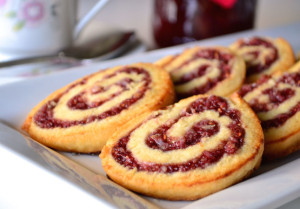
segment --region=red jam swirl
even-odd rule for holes
[[[256,98],[253,99],[248,102],[252,109],[256,112],[265,112],[269,111],[278,106],[285,101],[291,98],[295,95],[295,91],[292,89],[288,88],[280,90],[276,88],[269,88],[262,91],[263,96],[264,95],[267,95],[269,99],[269,102],[267,103],[262,103]]]
[[[89,77],[81,81],[70,86],[66,91],[59,95],[55,98],[49,101],[38,111],[34,117],[34,120],[37,125],[42,128],[54,128],[56,127],[65,128],[77,125],[83,125],[92,122],[96,120],[101,120],[118,114],[124,110],[127,109],[143,97],[148,89],[151,82],[151,78],[149,73],[143,69],[139,68],[131,67],[126,67],[119,70],[104,77],[103,80],[113,77],[120,73],[125,73],[129,74],[134,73],[143,75],[143,80],[142,78],[143,85],[129,98],[121,102],[117,105],[106,111],[98,115],[92,115],[82,119],[83,120],[76,120],[72,121],[68,120],[63,120],[54,118],[54,110],[61,97],[69,92],[73,88],[80,85],[84,85]],[[104,92],[108,90],[114,85],[120,86],[121,90],[116,93],[112,94],[109,98],[95,102],[89,103],[85,96],[87,89],[83,90],[68,101],[67,104],[68,108],[73,110],[75,109],[84,110],[92,108],[98,108],[106,102],[112,99],[128,89],[128,84],[135,82],[129,78],[125,78],[110,86],[103,87],[99,85],[102,81],[98,81],[93,90],[92,88],[92,94],[99,94]]]
[[[247,67],[247,70],[246,75],[248,76],[254,74],[260,73],[268,69],[278,58],[278,51],[276,47],[269,41],[259,37],[254,37],[248,40],[243,40],[240,45],[240,49],[241,47],[254,46],[263,46],[269,49],[271,49],[272,52],[270,54],[263,63],[255,64],[248,62],[246,63]],[[260,51],[256,51],[254,52],[249,52],[249,54],[250,54],[256,58],[258,58],[258,57],[261,52]]]
[[[268,95],[270,101],[267,103],[258,102],[260,101],[256,98],[255,98],[248,102],[251,107],[256,113],[269,111],[278,106],[282,103],[289,99],[293,98],[295,94],[295,90],[290,88],[280,89],[278,87],[280,83],[285,83],[296,87],[300,87],[300,71],[295,73],[289,73],[285,74],[275,82],[274,86],[270,88],[263,90],[261,94]],[[264,129],[268,129],[274,127],[279,127],[283,125],[288,119],[297,113],[300,109],[300,98],[294,98],[299,100],[297,104],[285,113],[283,113],[270,120],[262,121],[261,125]],[[239,95],[245,96],[248,92],[241,90]]]
[[[270,75],[262,75],[259,80],[255,83],[248,84],[244,84],[240,90],[239,89],[238,94],[242,97],[243,97],[247,94],[255,89],[268,81],[271,77]]]
[[[139,171],[170,173],[181,171],[184,172],[199,168],[203,169],[208,166],[219,161],[225,154],[229,155],[237,152],[244,144],[245,131],[240,118],[241,113],[237,110],[229,107],[229,105],[225,99],[215,96],[210,96],[206,98],[200,98],[193,102],[182,112],[178,118],[174,119],[171,123],[162,125],[147,136],[146,143],[150,149],[159,149],[165,152],[173,150],[182,149],[186,148],[200,142],[202,137],[209,137],[215,134],[219,131],[219,125],[217,121],[211,120],[203,120],[195,124],[186,132],[182,138],[175,141],[167,135],[167,130],[171,128],[181,117],[188,117],[195,113],[199,113],[208,110],[213,110],[219,113],[220,116],[228,116],[232,121],[228,127],[231,131],[231,136],[228,138],[223,140],[213,149],[204,151],[203,153],[188,161],[183,163],[168,164],[150,163],[141,162],[134,158],[130,150],[126,149],[131,136],[131,133],[119,140],[112,150],[112,156],[118,163],[130,169],[136,168]]]
[[[264,129],[274,128],[273,127],[277,128],[283,125],[287,120],[293,116],[299,111],[300,111],[300,102],[298,102],[296,106],[295,106],[286,113],[283,113],[277,116],[276,118],[264,121],[263,120],[261,124]]]
[[[201,49],[190,59],[185,62],[179,67],[174,71],[178,70],[184,66],[197,59],[217,60],[219,64],[220,75],[212,79],[208,79],[206,84],[199,86],[195,87],[194,89],[189,92],[179,94],[179,97],[183,98],[186,97],[199,94],[204,94],[217,85],[217,83],[225,79],[230,75],[231,71],[230,60],[232,60],[233,56],[232,54],[228,53],[222,52],[216,49]],[[174,85],[179,85],[184,84],[191,81],[192,80],[201,77],[205,75],[210,66],[208,65],[202,65],[193,71],[182,76],[178,81],[174,82],[176,84]]]
[[[168,136],[167,131],[182,117],[179,117],[171,122],[167,125],[163,125],[161,126],[149,135],[146,140],[146,143],[150,148],[155,149],[159,149],[163,151],[168,151],[180,149],[183,149],[189,146],[191,146],[201,141],[201,138],[205,137],[209,137],[215,134],[219,131],[219,125],[216,121],[208,120],[204,120],[197,123],[191,127],[191,129],[186,132],[182,139],[176,139]]]
[[[129,89],[129,84],[133,82],[133,80],[129,78],[125,78],[120,81],[114,84],[105,87],[99,86],[94,86],[91,90],[91,94],[93,95],[101,93],[108,91],[111,87],[116,86],[120,86],[121,90],[113,94],[108,98],[94,102],[90,103],[86,97],[85,96],[87,92],[86,93],[87,90],[81,92],[68,101],[67,106],[71,109],[77,109],[84,110],[98,107],[106,102],[110,101],[111,100]],[[102,81],[98,82],[101,83],[101,82]]]

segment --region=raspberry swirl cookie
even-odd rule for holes
[[[116,132],[120,134],[124,131],[123,127],[133,118],[141,118],[148,112],[161,108],[174,102],[174,89],[169,74],[162,69],[151,64],[144,64],[140,63],[126,66],[119,66],[92,74],[76,81],[63,88],[56,91],[45,99],[32,110],[24,123],[23,128],[34,139],[47,146],[60,150],[87,153],[100,151],[110,136]]]
[[[264,76],[255,83],[246,85],[242,87],[239,93],[248,103],[256,113],[261,121],[264,132],[265,140],[265,149],[264,154],[265,158],[270,160],[285,156],[295,151],[300,149],[300,61],[288,71],[289,72],[277,74],[272,77],[268,75]]]
[[[172,200],[191,200],[200,198],[225,188],[247,177],[260,163],[263,150],[263,133],[258,119],[252,109],[235,93],[231,98],[225,98],[213,95],[199,95],[184,99],[172,106],[154,112],[140,124],[132,123],[129,127],[129,131],[121,137],[117,135],[113,136],[104,147],[100,156],[103,167],[110,178],[119,184],[131,190],[154,197]]]
[[[237,53],[242,56],[246,63],[247,68],[246,79],[247,83],[254,82],[259,79],[262,75],[267,74],[271,74],[279,71],[284,71],[290,67],[294,64],[295,60],[294,54],[291,46],[285,39],[281,38],[274,39],[270,38],[260,37],[251,37],[253,38],[239,39],[229,47]]]
[[[182,54],[172,56],[168,56],[154,63],[165,68],[170,73],[175,86],[175,90],[179,98],[183,98],[199,94],[213,94],[221,96],[228,96],[240,88],[244,81],[246,71],[244,62],[242,58],[236,55],[229,49],[222,47],[196,47],[185,50]]]

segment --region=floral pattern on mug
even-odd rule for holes
[[[15,32],[19,31],[25,27],[26,26],[36,26],[40,23],[41,23],[44,18],[45,20],[46,12],[46,6],[47,2],[42,0],[22,0],[24,1],[20,4],[15,4],[20,6],[11,8],[11,10],[10,10],[5,13],[5,17],[10,19],[14,21],[13,27],[12,28]],[[7,2],[7,0],[0,0],[0,10],[2,6],[3,8]]]
[[[36,23],[42,20],[45,15],[45,10],[44,5],[43,3],[39,1],[33,0],[34,1],[29,1],[24,4],[21,12],[23,17],[26,21],[28,23]]]

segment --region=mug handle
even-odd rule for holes
[[[81,32],[85,27],[94,17],[104,6],[108,1],[109,0],[99,0],[88,13],[76,24],[75,29],[73,33],[73,40],[76,40],[79,35]]]

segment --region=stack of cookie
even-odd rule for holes
[[[260,37],[238,40],[229,47],[195,47],[187,49],[180,54],[167,56],[151,64],[142,63],[116,67],[97,72],[76,81],[50,95],[30,112],[23,126],[32,138],[47,146],[58,150],[84,153],[101,152],[102,165],[109,177],[119,184],[131,190],[154,197],[172,200],[194,200],[216,192],[240,181],[247,177],[260,166],[262,155],[267,159],[274,159],[285,156],[300,149],[300,63],[291,68],[295,61],[294,54],[288,42],[281,38],[275,39]]]

